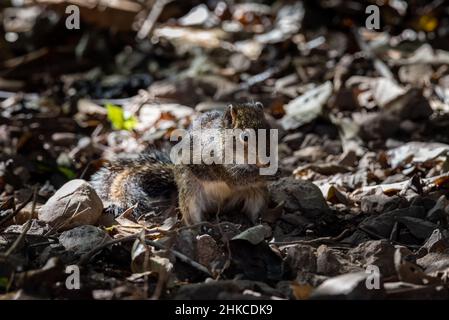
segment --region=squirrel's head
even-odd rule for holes
[[[226,126],[231,129],[256,129],[268,129],[269,127],[264,115],[262,103],[258,102],[253,103],[235,104],[230,104],[226,109],[224,114]]]
[[[266,134],[259,137],[259,129],[269,130],[270,126],[264,115],[263,106],[259,101],[254,103],[234,104],[229,105],[224,113],[225,127],[229,129],[233,129],[234,134],[237,138],[237,143],[243,146],[240,152],[243,152],[244,162],[243,164],[234,164],[229,166],[230,170],[237,172],[241,175],[244,173],[252,174],[258,170],[258,168],[268,166],[260,161],[261,153],[265,154],[269,154],[271,138],[269,133],[265,132]],[[250,162],[250,154],[254,155],[255,164]],[[263,140],[264,144],[260,144]]]

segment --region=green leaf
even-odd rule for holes
[[[76,173],[72,170],[66,167],[59,166],[58,169],[66,178],[70,180],[75,178],[76,177]]]
[[[7,277],[0,277],[0,288],[6,288],[8,286],[9,280]]]
[[[123,129],[128,130],[128,131],[134,129],[137,124],[137,119],[135,117],[131,117],[127,119],[126,119],[123,124]]]
[[[124,115],[123,110],[121,107],[111,104],[107,104],[106,106],[108,118],[112,125],[114,129],[119,130],[123,128],[124,119]]]
[[[123,109],[119,106],[118,106],[108,103],[107,105],[106,103],[107,114],[108,118],[112,125],[115,130],[131,130],[135,127],[137,123],[137,119],[133,116],[129,117],[125,117],[125,115]]]

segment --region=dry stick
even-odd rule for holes
[[[207,274],[210,275],[210,273],[207,268],[191,259],[183,254],[171,248],[167,248],[163,245],[159,243],[147,239],[145,242],[156,248],[170,251],[178,258],[182,261]],[[96,247],[86,254],[82,256],[79,263],[84,264],[88,262],[97,252],[113,244],[122,242],[126,242],[137,239],[139,236],[139,234],[134,234],[121,238],[112,240]],[[177,233],[181,230],[195,228],[204,225],[217,226],[217,225],[228,224],[226,223],[213,224],[209,222],[202,222],[197,224],[189,226],[185,226],[172,231],[166,231],[158,229],[150,230],[146,231],[148,236],[148,233],[164,233],[168,234],[173,233]]]
[[[5,260],[6,259],[15,251],[17,247],[21,244],[30,228],[31,228],[32,222],[33,217],[36,204],[37,194],[37,187],[34,187],[32,198],[33,200],[32,206],[31,215],[27,222],[24,224],[23,229],[21,233],[14,242],[4,255]]]
[[[78,212],[82,203],[80,201],[75,211],[72,215],[71,217],[64,221],[56,227],[56,230],[58,233],[61,228],[66,226],[66,225],[71,223],[73,219],[74,219],[78,216],[91,209],[91,207],[87,207],[84,209]]]
[[[89,262],[89,261],[96,253],[109,246],[117,243],[124,242],[134,241],[140,235],[138,234],[134,234],[132,235],[131,235],[116,239],[114,239],[108,242],[98,246],[94,248],[90,251],[82,256],[79,262],[79,265],[83,265]]]
[[[136,209],[138,204],[137,203],[133,205],[128,208],[121,214],[120,215],[118,218],[127,218],[128,215],[134,211],[134,209]]]
[[[59,227],[57,226],[53,226],[55,227],[51,227],[51,229],[44,234],[44,236],[48,236],[52,234],[51,233]],[[63,211],[62,216],[64,216],[67,211],[68,207],[71,202],[71,197],[66,204],[66,205]]]
[[[39,242],[31,244],[28,245],[28,248],[33,248],[46,245],[50,245],[55,243],[58,241],[47,241],[43,242]]]
[[[172,253],[180,260],[186,263],[200,271],[210,276],[211,275],[208,269],[202,265],[194,261],[190,258],[183,254],[171,248],[167,248],[163,245],[154,241],[146,239],[145,243],[150,245],[158,249],[162,250],[166,250]],[[85,255],[81,257],[79,264],[82,265],[88,262],[92,257],[95,254],[99,251],[111,245],[116,243],[133,241],[137,239],[141,234],[135,234],[133,235],[127,236],[119,239],[115,239],[108,242],[93,249]]]
[[[181,231],[187,229],[191,229],[203,226],[215,227],[220,228],[223,224],[223,226],[228,225],[232,225],[232,223],[228,222],[210,223],[212,222],[203,221],[205,222],[200,222],[198,223],[193,225],[180,227],[172,231],[167,231],[170,232],[178,233]]]
[[[34,216],[34,213],[36,208],[37,196],[37,186],[35,186],[33,192],[33,197],[32,201],[33,199],[32,205],[30,218],[31,220]]]
[[[273,245],[277,245],[279,246],[297,244],[316,244],[326,242],[335,242],[341,240],[347,233],[351,231],[350,229],[345,229],[338,235],[334,237],[322,237],[309,240],[300,240],[281,242],[272,242],[268,244]]]
[[[385,239],[390,241],[392,244],[401,245],[401,243],[397,241],[389,239],[374,232],[365,228],[365,227],[358,226],[357,229],[361,230],[362,231],[371,237],[380,240]],[[418,249],[422,247],[418,245],[417,245],[409,245],[407,246],[411,248]]]
[[[170,272],[162,268],[159,273],[158,279],[155,290],[154,290],[153,294],[150,299],[152,300],[156,300],[159,299],[165,286],[165,284],[169,277],[170,273]]]
[[[217,210],[216,218],[218,229],[223,240],[224,239],[228,240],[225,243],[225,244],[228,255],[226,261],[223,266],[218,273],[215,278],[215,280],[219,280],[219,279],[223,273],[227,268],[229,268],[232,258],[232,254],[229,243],[229,240],[226,239],[224,232],[220,225],[221,223],[217,222],[219,221],[220,206],[218,212]]]
[[[33,196],[33,194],[31,194],[26,200],[11,213],[6,216],[1,220],[0,221],[0,226],[1,226],[16,215],[32,200]]]
[[[167,4],[173,1],[174,0],[157,0],[140,29],[137,34],[137,38],[138,40],[142,40],[150,36],[158,19],[164,8]]]
[[[84,264],[88,262],[96,253],[109,246],[118,243],[122,242],[126,242],[137,239],[137,237],[140,235],[138,234],[131,235],[116,239],[114,239],[106,243],[100,245],[92,249],[92,250],[81,257],[79,264]],[[180,231],[187,229],[191,229],[199,227],[205,225],[213,227],[230,224],[226,222],[220,222],[222,223],[215,224],[208,222],[201,222],[190,226],[184,226],[172,231],[161,230],[157,228],[150,230],[146,230],[146,235],[157,233],[163,233],[168,234],[173,233],[177,233]],[[166,250],[171,250],[170,248]]]
[[[138,238],[137,238],[141,245],[143,245],[145,249],[144,256],[143,266],[143,270],[149,270],[148,268],[149,256],[151,251],[145,241],[145,232],[143,229],[139,234]],[[148,281],[148,274],[146,271],[144,274],[144,287],[145,299],[148,299],[149,284]],[[161,276],[161,274],[159,274],[159,280]]]
[[[24,226],[22,231],[21,233],[14,242],[9,249],[5,252],[4,257],[6,259],[13,253],[22,242],[24,239],[31,226],[32,219],[29,219]]]
[[[167,248],[163,245],[152,240],[146,239],[145,242],[153,246],[154,247],[162,250],[166,250],[171,252],[178,258],[182,261],[186,263],[200,271],[210,276],[211,276],[211,274],[207,268],[183,254],[173,249],[169,248]]]
[[[83,179],[92,162],[92,160],[90,161],[86,164],[86,166],[83,170],[79,178],[79,179]]]

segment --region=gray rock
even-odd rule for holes
[[[388,196],[382,193],[382,194],[367,195],[362,198],[360,205],[362,212],[367,213],[381,213],[393,210],[398,208],[407,204],[406,200],[398,196]]]
[[[449,254],[445,253],[430,253],[416,261],[418,265],[424,269],[425,273],[430,274],[435,274],[440,271],[443,275],[443,273],[448,271],[449,269]]]
[[[83,225],[64,232],[59,236],[59,243],[64,246],[65,250],[71,251],[78,255],[84,254],[90,251],[94,248],[102,244],[111,240],[111,237],[101,229],[97,227],[89,225]]]
[[[59,189],[46,203],[40,210],[38,215],[39,219],[46,222],[59,230],[67,230],[82,225],[94,225],[101,216],[103,209],[103,203],[91,185],[85,181],[80,179],[76,179],[68,182]]]
[[[373,265],[378,267],[382,276],[386,277],[394,275],[396,271],[393,258],[395,250],[394,246],[386,240],[378,240],[374,241],[368,241],[359,245],[355,248],[351,249],[348,253],[354,261],[357,261],[361,263],[365,266]]]
[[[286,252],[287,256],[286,262],[291,266],[293,270],[304,272],[308,272],[315,273],[317,272],[317,263],[316,250],[312,246],[306,245],[298,245],[287,248]]]
[[[207,234],[202,234],[204,235],[197,236],[197,243],[198,262],[203,265],[209,267],[213,261],[217,259],[221,254],[220,249],[215,240],[211,236]]]
[[[50,230],[49,225],[45,222],[33,219],[31,223],[30,229],[27,231],[27,235],[31,235],[42,236],[47,232]],[[6,233],[16,233],[21,234],[25,225],[26,224],[22,225],[11,225],[7,227],[4,231]]]
[[[427,252],[442,252],[446,251],[449,247],[449,238],[448,231],[446,230],[435,229],[432,233],[428,238],[422,247],[423,248],[427,250]]]
[[[422,89],[414,88],[410,88],[405,94],[398,97],[389,102],[385,107],[385,109],[388,113],[401,118],[401,119],[422,120],[428,119],[430,115],[434,112],[429,103],[427,98],[423,94]]]
[[[341,264],[336,253],[325,245],[320,245],[317,250],[317,258],[316,262],[317,266],[317,273],[328,276],[334,276],[339,274],[343,268],[342,262]]]
[[[179,232],[176,238],[175,245],[174,243],[174,248],[182,253],[187,256],[195,260],[197,259],[197,255],[196,248],[197,246],[196,241],[197,243],[196,237],[192,230],[186,229]]]
[[[328,206],[320,190],[316,185],[309,181],[299,180],[289,177],[287,178],[283,178],[269,185],[269,189],[271,194],[272,200],[278,204],[284,201],[284,209],[289,212],[295,212],[300,211],[307,217],[313,218],[329,212]]]
[[[266,225],[257,225],[246,230],[241,233],[233,238],[232,240],[241,239],[241,240],[245,240],[249,242],[254,245],[255,245],[261,242],[266,238],[270,236],[272,232],[270,227]]]
[[[384,238],[389,238],[395,223],[398,218],[405,217],[412,217],[416,218],[425,216],[425,209],[421,206],[413,206],[413,205],[407,208],[396,209],[379,215],[374,215],[370,216],[360,223],[359,227],[372,232]],[[411,221],[408,225],[412,225]],[[405,220],[408,222],[411,220]]]

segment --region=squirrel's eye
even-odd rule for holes
[[[240,134],[240,138],[241,142],[247,143],[249,139],[249,134],[246,132],[241,132]]]

